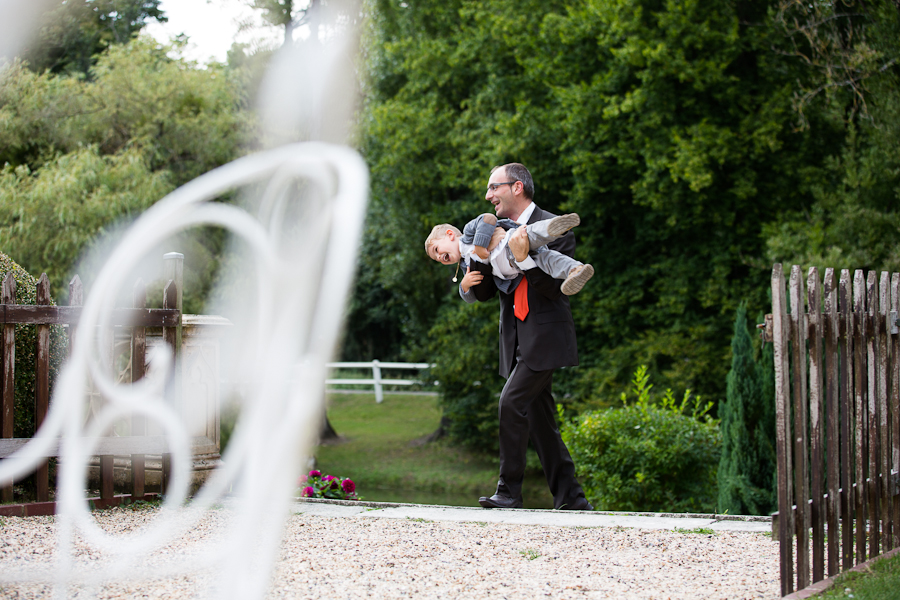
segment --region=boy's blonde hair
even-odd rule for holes
[[[446,237],[446,231],[449,230],[453,231],[457,238],[461,238],[462,234],[458,228],[450,224],[445,223],[443,224],[436,225],[428,236],[425,241],[425,246],[426,254],[430,255],[431,248],[436,241],[445,237]]]

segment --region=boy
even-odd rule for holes
[[[525,256],[514,256],[508,245],[510,237],[515,234],[519,225],[508,219],[501,220],[502,224],[510,226],[504,237],[496,247],[487,251],[498,222],[495,215],[486,213],[467,223],[463,231],[447,223],[435,226],[425,242],[426,253],[434,260],[448,265],[465,261],[467,270],[470,259],[491,265],[493,277],[497,287],[502,292],[509,293],[512,283],[523,272],[514,263],[525,260]],[[566,295],[575,295],[594,274],[593,268],[563,254],[546,248],[546,244],[561,236],[580,223],[579,215],[572,213],[533,223],[525,226],[530,248],[530,255],[540,269],[555,279],[564,279],[560,292]]]

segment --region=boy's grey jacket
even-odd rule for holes
[[[517,344],[523,360],[530,369],[540,371],[578,365],[578,357],[574,323],[568,298],[560,292],[562,281],[554,278],[537,268],[527,270],[525,275],[529,285],[528,293],[529,313],[524,321],[519,321],[514,314],[514,291],[522,277],[515,280],[509,292],[500,294],[500,356],[499,371],[501,376],[508,377],[515,365]],[[470,267],[483,273],[482,283],[469,289],[479,301],[485,301],[496,295],[498,290],[493,278],[491,265],[470,260]],[[573,232],[569,232],[549,244],[549,248],[573,257],[576,242]],[[557,216],[536,206],[528,224]],[[501,224],[505,229],[510,226]]]

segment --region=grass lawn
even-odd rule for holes
[[[478,496],[493,494],[496,486],[498,465],[496,457],[480,455],[452,446],[445,440],[423,445],[411,443],[435,431],[439,424],[441,413],[436,395],[385,394],[383,403],[376,404],[373,393],[333,393],[328,395],[328,416],[333,427],[342,438],[341,442],[322,445],[316,449],[317,466],[323,473],[353,479],[361,496],[366,500],[405,502],[459,506],[477,506]],[[552,508],[552,499],[541,470],[533,470],[527,474],[524,484],[524,502],[526,508]]]
[[[880,560],[872,564],[868,572],[848,572],[839,576],[832,587],[818,597],[824,600],[851,599],[858,600],[900,600],[900,554],[887,559]]]

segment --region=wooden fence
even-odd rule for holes
[[[17,325],[24,324],[37,327],[35,382],[35,428],[40,427],[48,411],[50,396],[50,329],[53,324],[66,326],[70,350],[77,334],[83,296],[80,279],[76,276],[69,285],[69,306],[54,306],[50,304],[50,287],[47,275],[43,273],[37,284],[37,305],[17,305],[15,298],[16,284],[11,273],[2,282],[2,299],[0,314],[3,331],[2,344],[2,406],[0,410],[0,459],[7,457],[26,444],[31,438],[14,438],[15,342]],[[133,293],[133,308],[115,308],[110,318],[114,326],[130,329],[130,366],[131,380],[136,381],[145,375],[146,327],[162,327],[164,341],[175,354],[181,327],[180,299],[176,282],[170,279],[163,290],[163,309],[146,308],[147,298],[146,289],[141,281],[136,282]],[[162,456],[161,493],[168,482],[171,463],[165,436],[146,436],[146,423],[140,417],[133,417],[131,425],[131,435],[126,437],[106,437],[97,446],[100,471],[100,505],[115,504],[113,477],[114,456],[131,454],[131,495],[133,499],[145,498],[145,457],[149,454]],[[46,504],[41,508],[28,510],[26,514],[49,514],[55,509],[49,501],[49,469],[46,461],[35,472],[37,502]],[[0,489],[0,503],[13,502],[13,482],[2,482]],[[59,444],[45,455],[48,459],[59,456]],[[167,262],[167,271],[180,272],[179,265],[171,265]],[[109,340],[111,357],[113,340]]]
[[[799,266],[792,267],[787,293],[781,265],[775,265],[772,274],[773,313],[766,316],[766,338],[774,342],[775,366],[778,509],[777,528],[780,545],[781,587],[782,596],[845,570],[900,545],[900,496],[897,489],[900,458],[900,343],[897,318],[900,305],[900,274],[856,271],[851,281],[850,271],[842,270],[838,281],[834,269],[826,268],[823,281],[815,267],[809,270],[805,287]]]

